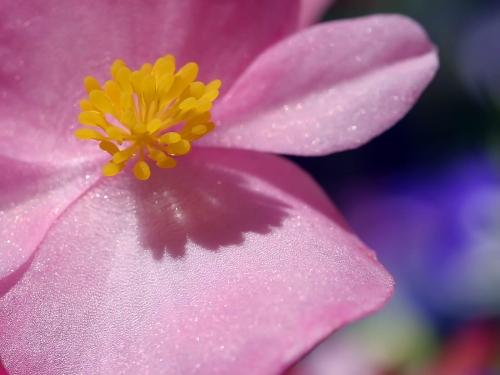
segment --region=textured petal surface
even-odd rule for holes
[[[276,156],[233,150],[197,150],[182,159],[182,165],[170,171],[156,171],[148,182],[138,182],[128,172],[111,179],[104,179],[64,213],[50,231],[18,283],[5,290],[0,303],[0,356],[11,375],[87,373],[110,374],[277,374],[334,329],[381,307],[392,292],[392,279],[363,244],[345,227],[341,218],[326,196],[308,176],[291,163]]]
[[[326,10],[330,6],[334,3],[334,0],[301,0],[301,10],[299,18],[299,24],[301,27],[305,27],[318,21]]]
[[[88,163],[68,164],[57,169],[43,164],[25,163],[6,158],[0,157],[0,219],[0,279],[17,270],[21,265],[27,261],[32,253],[37,247],[57,217],[98,178],[100,171],[94,167],[90,167]]]
[[[223,90],[229,88],[234,80],[261,51],[286,35],[296,27],[300,0],[256,0],[252,1],[214,0],[131,0],[121,1],[105,0],[71,1],[55,0],[4,0],[0,4],[0,148],[4,154],[31,161],[40,157],[55,158],[70,153],[75,155],[73,131],[77,125],[78,101],[84,97],[83,78],[89,74],[101,80],[109,79],[109,67],[114,59],[122,59],[134,69],[138,69],[144,62],[151,62],[167,53],[173,53],[181,64],[191,61],[199,63],[201,79],[221,78],[223,82]],[[82,154],[89,152],[80,145],[76,149]]]
[[[322,24],[298,33],[263,53],[249,68],[215,109],[214,116],[219,122],[217,133],[203,140],[208,144],[229,147],[249,148],[272,152],[303,155],[319,155],[357,147],[383,132],[407,113],[434,75],[438,65],[437,54],[422,28],[410,19],[399,15],[370,17]]]

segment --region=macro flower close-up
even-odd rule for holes
[[[402,15],[377,15],[311,25],[329,2],[285,0],[130,0],[118,1],[6,0],[0,4],[0,340],[0,360],[8,374],[280,374],[334,330],[381,308],[393,293],[393,279],[353,231],[317,183],[290,160],[274,154],[318,156],[359,147],[398,122],[409,111],[434,76],[438,66],[437,50],[418,23]]]

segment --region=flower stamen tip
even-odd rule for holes
[[[106,176],[114,176],[120,172],[130,160],[136,159],[132,172],[138,180],[148,180],[152,172],[144,156],[154,161],[158,167],[167,169],[175,167],[177,163],[174,157],[185,155],[191,151],[191,143],[211,132],[215,126],[211,119],[210,111],[213,101],[218,97],[221,80],[215,80],[205,84],[195,80],[198,74],[198,64],[191,62],[176,70],[176,60],[171,54],[158,59],[153,65],[146,63],[139,70],[131,71],[122,60],[115,60],[110,69],[112,79],[107,81],[103,86],[92,76],[85,77],[84,84],[89,99],[80,100],[80,107],[82,111],[78,117],[79,122],[87,127],[76,130],[75,135],[78,139],[98,141],[100,149],[111,155],[111,160],[103,166],[102,172]]]

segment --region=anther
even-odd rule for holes
[[[119,173],[131,159],[135,159],[133,173],[139,180],[147,180],[152,173],[145,157],[155,162],[158,167],[167,169],[175,167],[177,163],[174,157],[187,154],[191,149],[191,143],[212,131],[215,126],[210,120],[210,111],[213,101],[218,97],[221,80],[215,80],[206,84],[195,80],[198,74],[198,65],[192,62],[185,65],[176,72],[176,64],[174,56],[168,55],[158,59],[154,64],[144,63],[139,70],[131,71],[122,60],[115,60],[110,69],[112,79],[106,82],[103,87],[91,76],[85,77],[84,84],[89,98],[81,100],[79,104],[82,111],[78,117],[80,123],[91,128],[78,129],[75,134],[79,139],[98,141],[101,149],[110,155],[111,159],[102,169],[104,175],[113,176]]]

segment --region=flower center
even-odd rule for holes
[[[128,161],[135,157],[133,172],[139,180],[147,180],[151,174],[149,166],[145,160],[146,156],[155,162],[159,168],[173,168],[176,164],[174,157],[187,154],[191,149],[191,143],[207,134],[214,129],[214,123],[210,122],[212,103],[217,97],[221,81],[216,79],[206,85],[195,80],[198,73],[198,64],[190,62],[175,72],[175,61],[174,56],[168,55],[157,60],[154,65],[146,63],[138,71],[131,71],[122,60],[116,60],[111,67],[112,80],[106,82],[103,89],[94,77],[89,76],[85,78],[84,83],[89,98],[80,101],[81,112],[78,118],[80,123],[92,127],[77,129],[75,134],[78,139],[100,141],[99,147],[113,157],[102,169],[104,175],[113,176],[120,172]]]

